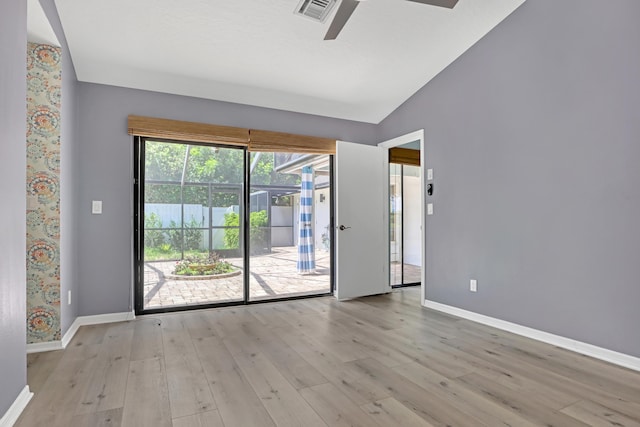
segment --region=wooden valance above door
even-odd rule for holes
[[[208,124],[130,115],[128,119],[128,134],[137,136],[177,140],[181,141],[244,146],[250,151],[281,152],[313,154],[335,154],[336,140],[332,139],[285,133]]]
[[[276,132],[257,130],[250,130],[250,134],[249,151],[280,152],[314,154],[335,154],[336,150],[336,139],[331,139],[323,138]]]
[[[182,141],[200,142],[207,143],[217,143],[247,146],[249,142],[249,129],[198,123],[130,115],[128,118],[128,134],[133,135],[146,137],[170,139]]]
[[[420,150],[409,149],[405,148],[395,147],[389,148],[389,163],[403,164],[405,165],[420,166]]]

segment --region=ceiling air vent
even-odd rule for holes
[[[296,9],[295,13],[309,18],[319,22],[324,22],[326,18],[337,1],[338,0],[301,0]]]

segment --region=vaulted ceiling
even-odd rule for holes
[[[373,123],[378,123],[517,8],[525,0],[460,0],[453,10],[401,0],[369,0],[359,6],[335,41],[323,40],[335,9],[323,24],[293,13],[300,0],[55,0],[79,80],[84,81],[219,100]]]

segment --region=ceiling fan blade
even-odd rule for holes
[[[458,0],[407,0],[413,2],[430,5],[448,8],[452,9],[456,4],[457,4]]]
[[[336,13],[324,38],[324,40],[335,40],[338,35],[341,31],[353,12],[359,4],[359,0],[342,0],[338,9]]]

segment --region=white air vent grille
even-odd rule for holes
[[[307,17],[316,21],[323,22],[326,18],[337,1],[338,0],[301,0],[296,9],[294,13]]]

